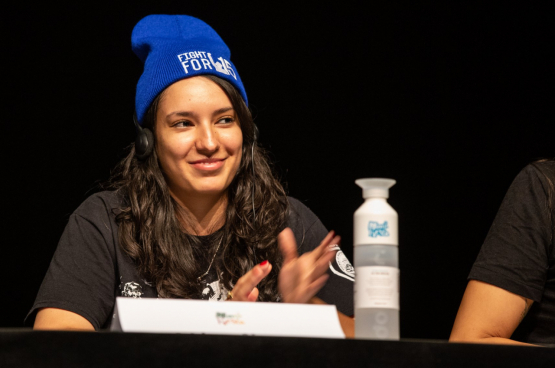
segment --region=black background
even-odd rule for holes
[[[467,275],[508,186],[524,165],[538,158],[553,156],[553,40],[551,12],[530,3],[496,5],[428,5],[418,4],[356,5],[350,2],[311,6],[299,3],[182,1],[154,4],[150,1],[93,2],[35,6],[23,1],[3,8],[2,15],[2,192],[1,304],[0,327],[22,326],[24,316],[30,308],[70,213],[105,180],[134,137],[133,119],[134,91],[142,66],[130,49],[130,35],[135,22],[150,13],[187,14],[202,18],[219,33],[231,49],[232,59],[243,81],[261,133],[261,143],[269,149],[290,194],[306,203],[328,227],[343,236],[343,250],[352,261],[352,215],[362,202],[361,191],[353,180],[364,177],[390,177],[397,180],[388,202],[399,212],[401,287],[401,337],[447,339],[465,287]]]

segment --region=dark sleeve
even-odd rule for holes
[[[540,172],[534,165],[528,165],[516,177],[510,187],[500,207],[484,243],[469,275],[469,279],[474,279],[494,285],[521,296],[540,302],[543,293],[548,266],[548,253],[551,246],[553,226],[548,202],[551,189],[547,177],[544,172]]]
[[[112,229],[107,208],[102,199],[97,196],[93,196],[88,199],[72,214],[61,238],[32,308],[26,319],[26,324],[31,325],[38,309],[47,307],[63,309],[79,314],[85,318],[98,330],[102,327],[113,309],[115,290],[115,259]]]
[[[334,304],[339,311],[348,316],[354,315],[353,300],[353,296],[354,268],[340,249],[331,263],[328,269],[329,278],[324,287],[320,290],[316,296],[329,304]],[[316,248],[329,232],[316,215],[301,202],[293,198],[288,198],[290,206],[290,213],[288,225],[293,231],[299,248],[299,254],[311,251]]]

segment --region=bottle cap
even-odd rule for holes
[[[388,198],[389,196],[389,188],[393,186],[397,182],[393,179],[383,178],[365,178],[355,180],[355,183],[363,189],[363,198],[369,198],[373,197]]]

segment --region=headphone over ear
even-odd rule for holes
[[[135,155],[138,159],[142,160],[147,158],[151,154],[153,147],[154,140],[152,132],[147,128],[142,128],[139,124],[137,120],[136,114],[134,114],[133,118],[136,129],[135,150]]]

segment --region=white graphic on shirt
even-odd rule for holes
[[[338,245],[331,245],[329,248],[330,251],[334,251],[337,250],[336,257],[336,262],[340,269],[340,272],[333,267],[332,262],[329,263],[330,270],[336,275],[344,278],[354,282],[355,271],[353,267]]]
[[[341,270],[349,276],[353,277],[355,276],[355,272],[354,268],[349,261],[342,251],[338,251],[336,254],[336,261]]]
[[[203,70],[210,70],[214,69],[220,73],[231,76],[237,81],[237,76],[230,62],[222,57],[218,57],[216,62],[213,58],[212,54],[205,51],[192,51],[177,55],[178,58],[186,74],[189,74],[190,70],[196,71]]]
[[[201,298],[206,300],[213,301],[226,300],[228,291],[224,286],[220,284],[219,280],[217,280],[206,284],[204,289],[203,289]]]
[[[141,285],[135,282],[127,282],[122,288],[120,285],[122,297],[123,296],[124,297],[141,298],[143,294]]]

